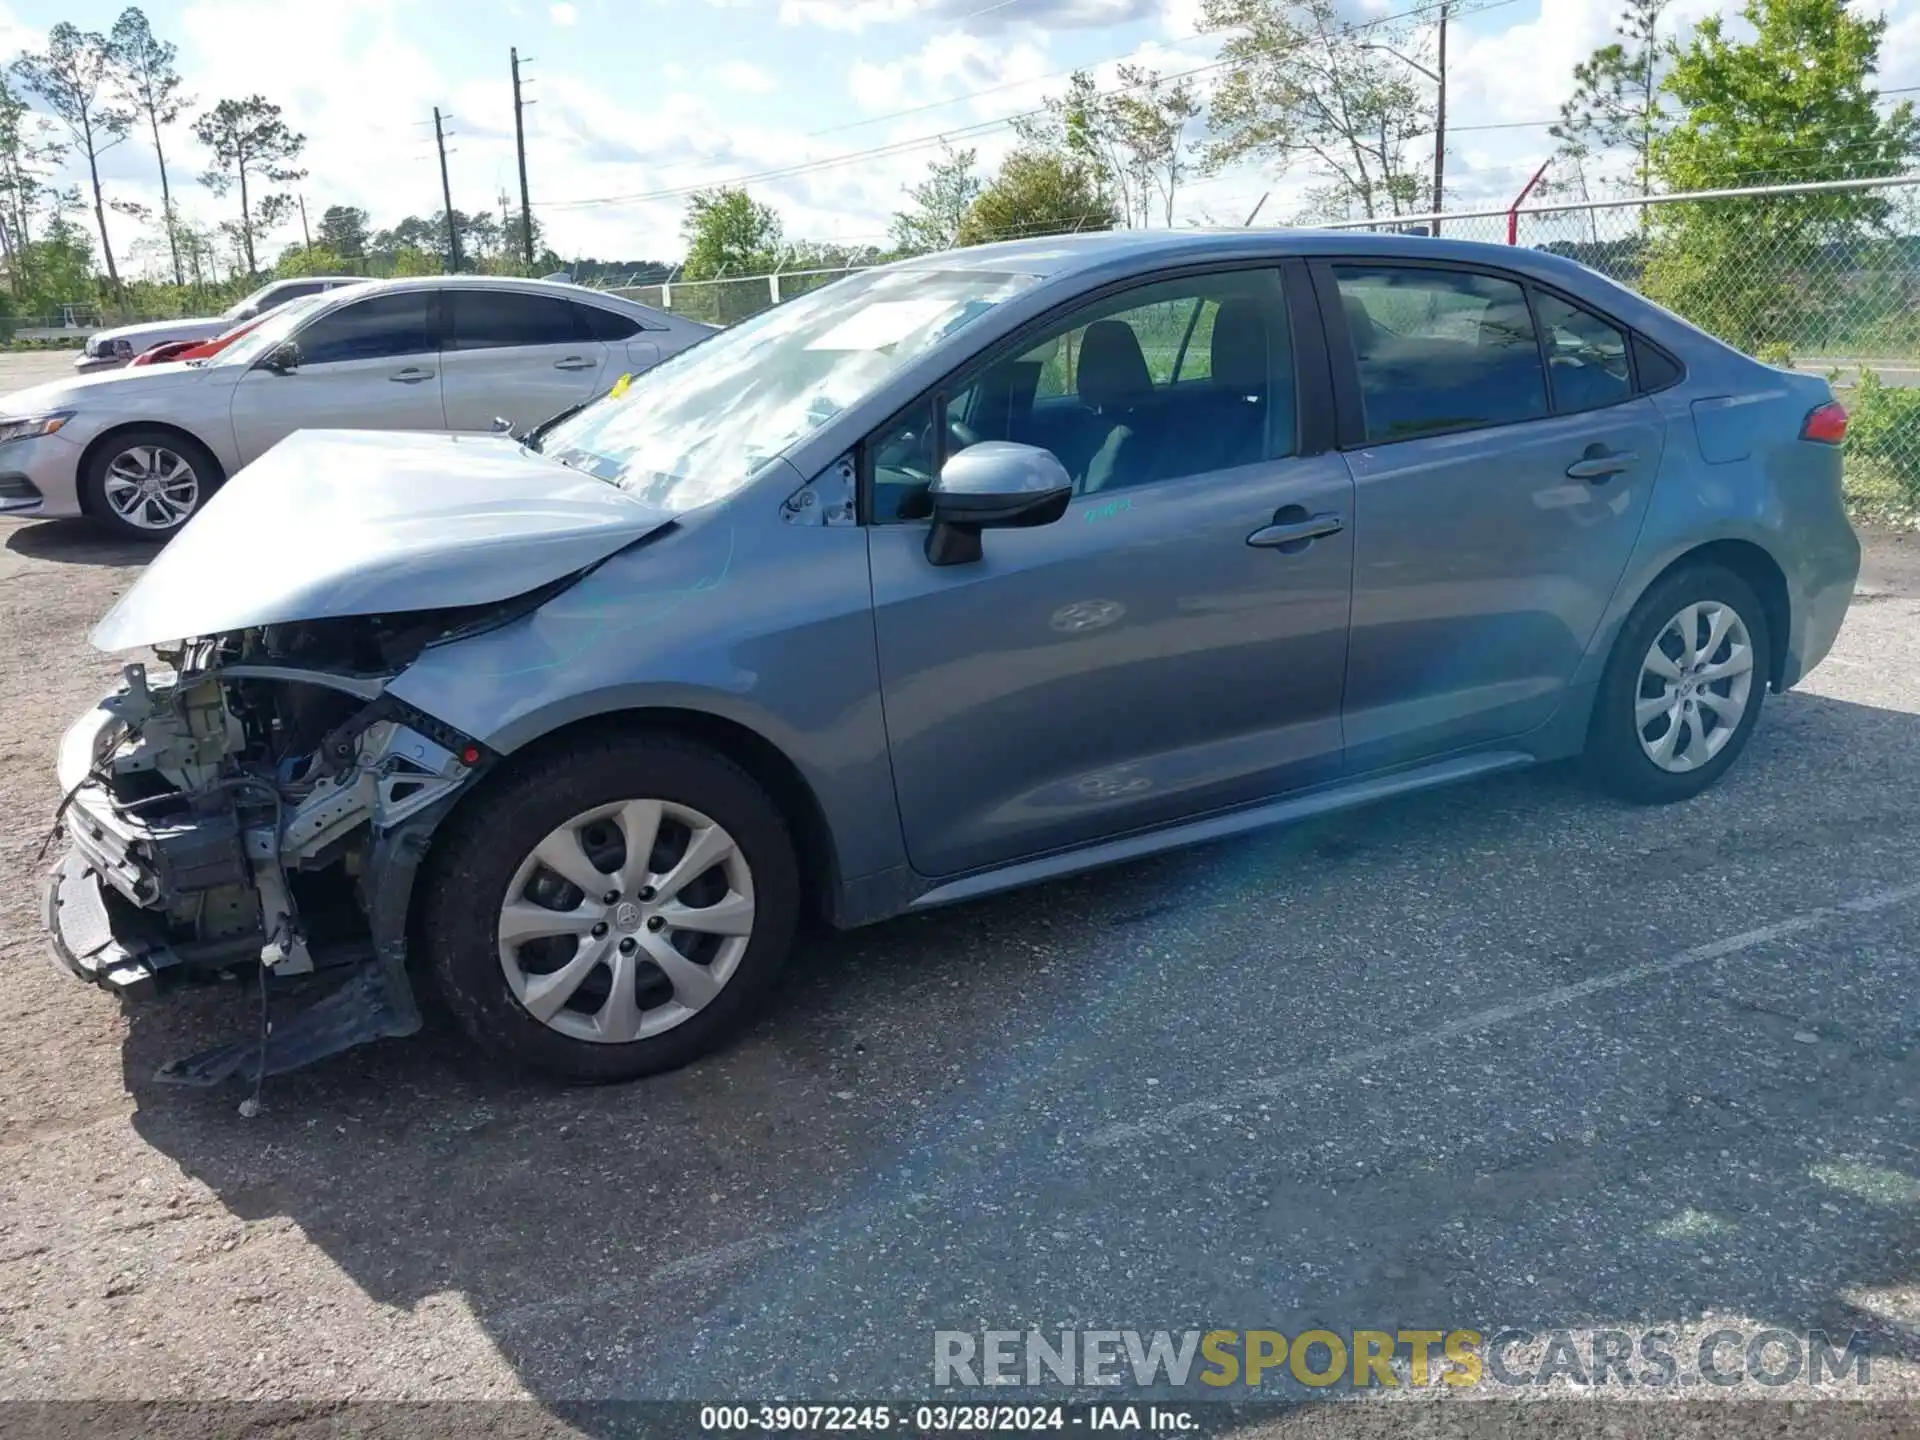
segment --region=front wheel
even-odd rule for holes
[[[97,521],[126,538],[162,541],[175,533],[196,513],[219,483],[221,472],[209,451],[188,436],[163,428],[133,428],[109,439],[89,456],[80,484],[87,512]]]
[[[1757,722],[1770,672],[1773,641],[1763,607],[1751,586],[1729,569],[1696,564],[1661,579],[1642,597],[1622,628],[1597,696],[1586,756],[1587,770],[1600,785],[1621,797],[1641,803],[1665,803],[1691,798],[1717,781],[1736,760]]]
[[[616,1082],[682,1066],[717,1044],[767,991],[792,946],[798,911],[797,863],[782,814],[755,780],[722,756],[673,737],[589,739],[561,747],[522,769],[465,811],[437,843],[421,914],[423,947],[450,1011],[476,1043],[502,1059],[576,1082]]]

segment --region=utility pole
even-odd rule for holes
[[[434,109],[434,121],[443,191],[443,200],[446,220],[449,263],[449,271],[457,273],[460,263],[458,232],[451,200],[442,114],[437,105]]]
[[[516,46],[510,49],[513,85],[515,130],[520,192],[524,259],[530,269],[534,260],[534,242],[531,219],[523,119],[523,110],[526,103],[522,100],[520,62]]]
[[[1439,236],[1441,228],[1440,214],[1444,208],[1444,172],[1447,117],[1447,31],[1451,0],[1441,0],[1438,16],[1436,131],[1434,145],[1432,207],[1435,217],[1431,223],[1430,234]]]
[[[299,192],[297,196],[302,228],[304,249],[310,251],[312,247],[303,192]]]

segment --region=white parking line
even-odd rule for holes
[[[1290,1072],[1245,1083],[1227,1095],[1184,1103],[1133,1123],[1110,1126],[1086,1137],[1085,1143],[1099,1149],[1172,1133],[1188,1122],[1229,1111],[1251,1102],[1281,1096],[1310,1081],[1341,1075],[1475,1033],[1589,996],[1730,956],[1783,937],[1811,929],[1843,915],[1869,913],[1920,897],[1920,884],[1872,893],[1834,906],[1823,907],[1680,952],[1676,955],[1551,989],[1512,1004],[1493,1007],[1396,1040],[1356,1050]]]

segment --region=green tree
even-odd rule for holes
[[[1121,217],[1094,164],[1056,149],[1023,148],[1010,155],[993,181],[982,191],[959,230],[958,243],[963,246],[1041,235],[1112,229]]]
[[[108,42],[113,64],[113,83],[118,97],[128,112],[145,118],[150,129],[162,190],[162,223],[166,233],[176,286],[185,284],[177,232],[179,220],[173,204],[162,136],[163,128],[173,125],[191,100],[179,92],[182,82],[176,67],[177,47],[156,38],[143,11],[131,6],[118,17]]]
[[[1203,0],[1200,29],[1227,35],[1219,55],[1227,70],[1210,99],[1212,137],[1204,156],[1210,170],[1253,157],[1277,162],[1283,169],[1304,156],[1324,183],[1314,194],[1315,208],[1343,217],[1356,211],[1365,218],[1422,213],[1430,200],[1429,147],[1434,121],[1432,101],[1402,53],[1410,42],[1402,28],[1371,23],[1364,30],[1343,19],[1336,0]]]
[[[329,249],[344,261],[359,264],[365,260],[369,244],[369,217],[364,209],[351,206],[336,205],[327,207],[321,216],[316,234],[316,243]]]
[[[1175,196],[1188,167],[1186,131],[1202,107],[1191,79],[1166,82],[1157,70],[1130,64],[1118,67],[1118,89],[1101,91],[1088,71],[1073,72],[1064,94],[1044,100],[1042,114],[1017,120],[1014,127],[1026,148],[1059,150],[1095,168],[1117,203],[1123,224],[1145,227],[1159,214],[1170,226]]]
[[[890,233],[896,251],[909,255],[948,249],[954,245],[961,225],[983,186],[976,168],[977,152],[973,149],[958,150],[944,148],[941,156],[930,162],[926,178],[906,190],[914,208],[894,214]]]
[[[1706,18],[1675,56],[1665,85],[1682,118],[1653,142],[1652,168],[1659,185],[1674,193],[1772,181],[1836,181],[1897,175],[1920,154],[1920,123],[1908,101],[1881,114],[1871,85],[1886,20],[1851,14],[1843,0],[1748,0],[1741,16],[1754,33],[1750,40],[1731,38],[1719,16]],[[1670,204],[1657,208],[1644,285],[1654,298],[1751,353],[1769,345],[1801,343],[1839,304],[1837,267],[1815,263],[1824,247],[1855,245],[1884,228],[1891,206],[1882,192],[1859,190]]]
[[[7,259],[10,289],[16,297],[23,295],[30,279],[35,220],[50,193],[46,180],[66,153],[44,117],[34,116],[23,99],[13,89],[4,76],[0,74],[0,251]]]
[[[1133,65],[1120,65],[1118,73],[1122,88],[1109,100],[1110,124],[1125,160],[1140,224],[1145,227],[1156,209],[1165,225],[1172,227],[1178,189],[1190,167],[1186,134],[1203,107],[1194,82],[1189,77],[1167,82],[1157,70]]]
[[[96,302],[93,255],[87,230],[71,221],[67,212],[80,204],[77,192],[70,190],[55,197],[53,209],[41,239],[26,243],[26,271],[32,281],[21,298],[20,313],[35,316],[57,315],[63,305],[91,306]]]
[[[269,192],[252,199],[249,182],[279,184],[301,179],[307,172],[292,165],[305,148],[306,137],[285,125],[280,107],[257,94],[242,100],[224,99],[195,122],[194,135],[213,153],[214,165],[202,175],[202,183],[221,197],[237,188],[241,205],[235,231],[248,274],[257,272],[255,240],[258,233],[269,230],[285,219],[292,206],[292,197],[282,192]]]
[[[132,111],[112,105],[103,95],[114,70],[113,48],[107,37],[96,32],[84,32],[64,20],[51,27],[47,51],[20,55],[12,65],[13,72],[67,128],[87,165],[96,222],[109,281],[117,296],[121,287],[105,219],[107,206],[99,174],[98,157],[125,139],[132,124]]]
[[[1659,24],[1670,0],[1627,0],[1615,26],[1619,39],[1593,52],[1588,60],[1574,66],[1574,93],[1562,105],[1560,119],[1549,131],[1559,142],[1561,154],[1578,163],[1598,153],[1626,150],[1633,154],[1632,181],[1643,196],[1651,191],[1653,142],[1663,132],[1668,118],[1660,103],[1664,71],[1673,54],[1672,46],[1659,38]]]
[[[753,200],[745,191],[724,186],[700,191],[690,197],[681,230],[688,245],[682,275],[689,280],[764,274],[779,267],[782,226],[772,207]]]
[[[344,257],[323,242],[310,245],[290,245],[282,254],[273,271],[277,278],[336,275],[347,273],[349,267]]]

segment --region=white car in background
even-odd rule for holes
[[[88,337],[82,353],[74,362],[75,370],[82,374],[127,365],[138,355],[156,346],[177,341],[198,342],[214,337],[285,304],[346,286],[365,282],[366,276],[308,277],[274,281],[249,294],[220,315],[145,322],[96,331]]]
[[[488,431],[498,418],[525,429],[607,391],[622,374],[641,372],[711,334],[713,328],[597,291],[533,280],[472,276],[439,276],[364,283],[287,305],[208,360],[107,371],[17,392],[0,401],[0,516],[87,516],[124,535],[162,539],[182,526],[222,481],[296,429]]]

